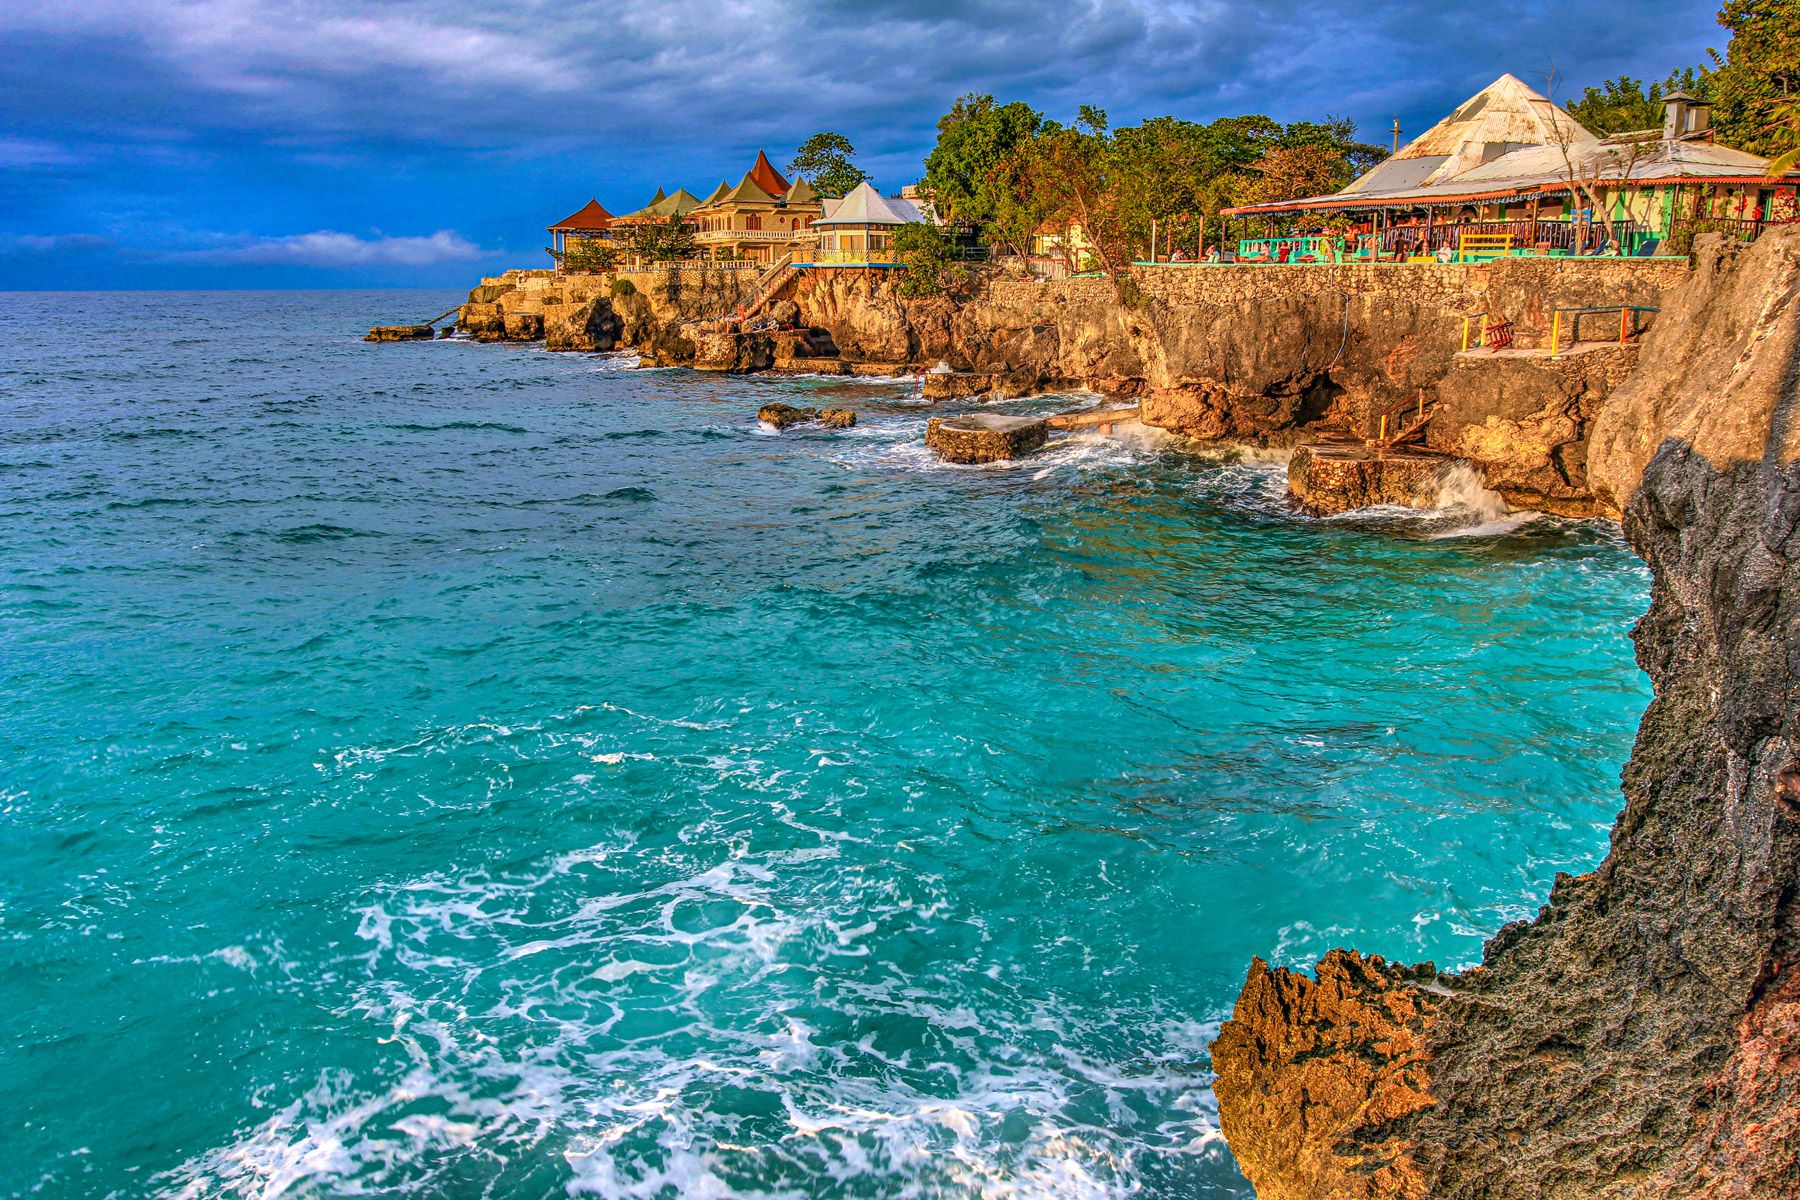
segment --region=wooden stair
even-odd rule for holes
[[[793,267],[793,251],[788,251],[759,277],[753,289],[751,299],[739,309],[739,320],[751,319],[776,298],[779,293],[798,272]]]
[[[1435,396],[1428,397],[1422,387],[1417,398],[1392,407],[1377,416],[1377,430],[1376,435],[1367,439],[1368,444],[1386,447],[1399,447],[1422,439],[1439,406]]]

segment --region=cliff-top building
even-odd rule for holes
[[[705,256],[716,259],[736,259],[772,263],[791,253],[798,254],[812,244],[811,222],[824,211],[817,193],[804,179],[791,183],[773,167],[761,150],[752,166],[734,187],[723,181],[694,209],[689,218],[695,228],[695,242]]]
[[[1511,75],[1504,75],[1415,140],[1336,194],[1226,208],[1224,216],[1273,218],[1344,217],[1392,243],[1395,229],[1426,231],[1411,236],[1410,249],[1455,248],[1458,233],[1476,227],[1512,238],[1519,248],[1582,249],[1582,238],[1599,239],[1608,227],[1617,234],[1621,253],[1684,252],[1692,233],[1713,228],[1753,237],[1764,223],[1796,219],[1795,177],[1767,180],[1767,160],[1714,142],[1707,103],[1678,91],[1665,98],[1663,128],[1598,137],[1549,100]]]

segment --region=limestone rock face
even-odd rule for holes
[[[823,427],[837,429],[853,427],[856,423],[856,415],[853,410],[840,408],[830,408],[820,411],[819,420]]]
[[[1588,347],[1553,360],[1539,354],[1461,354],[1436,386],[1437,409],[1425,436],[1428,447],[1468,460],[1480,469],[1486,485],[1514,506],[1572,516],[1590,516],[1596,511],[1587,475],[1587,440],[1594,421],[1615,389],[1638,364],[1638,345]]]
[[[768,369],[773,365],[775,356],[773,339],[767,333],[745,333],[731,330],[703,332],[692,339],[695,347],[692,364],[696,369],[735,373],[742,373]]]
[[[984,413],[931,419],[927,425],[926,444],[947,461],[964,464],[984,463],[1021,457],[1041,447],[1047,438],[1048,423],[1044,419]]]
[[[1384,504],[1431,509],[1438,503],[1444,479],[1456,460],[1433,454],[1397,449],[1373,449],[1360,446],[1302,446],[1290,460],[1288,474],[1288,500],[1295,508],[1312,516],[1326,516]]]
[[[1216,1044],[1220,1111],[1234,1152],[1262,1196],[1417,1196],[1440,1200],[1792,1200],[1800,1195],[1800,463],[1792,426],[1800,358],[1790,236],[1775,234],[1731,262],[1703,263],[1700,291],[1677,302],[1684,321],[1733,340],[1715,346],[1664,325],[1653,334],[1643,360],[1679,365],[1678,344],[1694,347],[1694,380],[1636,379],[1611,398],[1649,426],[1613,431],[1608,487],[1630,486],[1623,530],[1655,576],[1650,610],[1634,631],[1639,660],[1656,687],[1623,779],[1624,804],[1604,863],[1584,877],[1558,876],[1538,917],[1499,930],[1477,968],[1429,981],[1427,968],[1352,973],[1343,955],[1321,963],[1318,982],[1254,965],[1238,1008]],[[1319,1067],[1343,1046],[1359,1061],[1315,1084]],[[1632,478],[1641,446],[1659,447]],[[1408,1036],[1370,1018],[1385,1011]]]
[[[1423,1179],[1408,1144],[1398,1139],[1377,1137],[1340,1152],[1335,1143],[1309,1135],[1319,1129],[1380,1127],[1436,1103],[1426,1089],[1425,1037],[1441,1001],[1415,985],[1432,979],[1430,966],[1408,970],[1391,967],[1382,960],[1337,949],[1318,964],[1316,979],[1271,969],[1259,958],[1254,960],[1231,1021],[1212,1047],[1213,1069],[1226,1084],[1220,1114],[1223,1129],[1246,1175],[1259,1182],[1258,1200],[1310,1200],[1326,1196],[1355,1200],[1395,1197],[1424,1200]]]
[[[1621,387],[1596,422],[1590,459],[1594,491],[1604,511],[1621,512],[1662,441],[1677,438],[1714,462],[1725,462],[1760,453],[1780,404],[1791,404],[1796,387],[1791,355],[1784,359],[1782,349],[1794,347],[1800,328],[1800,226],[1772,228],[1749,250],[1711,235],[1698,238],[1692,255],[1694,280],[1671,297],[1645,341],[1639,370]],[[1782,418],[1775,450],[1789,457],[1800,443],[1800,425]],[[1776,344],[1750,356],[1747,350],[1771,339]]]
[[[560,303],[546,303],[543,316],[545,349],[559,351],[610,351],[618,344],[623,325],[608,299],[596,297],[590,299]]]

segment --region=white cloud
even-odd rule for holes
[[[97,235],[76,233],[72,234],[0,236],[0,259],[54,258],[93,253],[114,245],[111,239]]]
[[[168,260],[239,265],[351,268],[390,266],[421,267],[480,259],[495,254],[452,232],[444,229],[427,236],[407,236],[362,238],[346,233],[323,230],[280,237],[231,240],[226,244],[204,249],[174,252],[165,256]]]

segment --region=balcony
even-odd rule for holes
[[[817,235],[805,230],[790,230],[786,229],[764,230],[735,229],[700,231],[694,235],[697,244],[708,245],[741,242],[782,243],[811,240]]]

